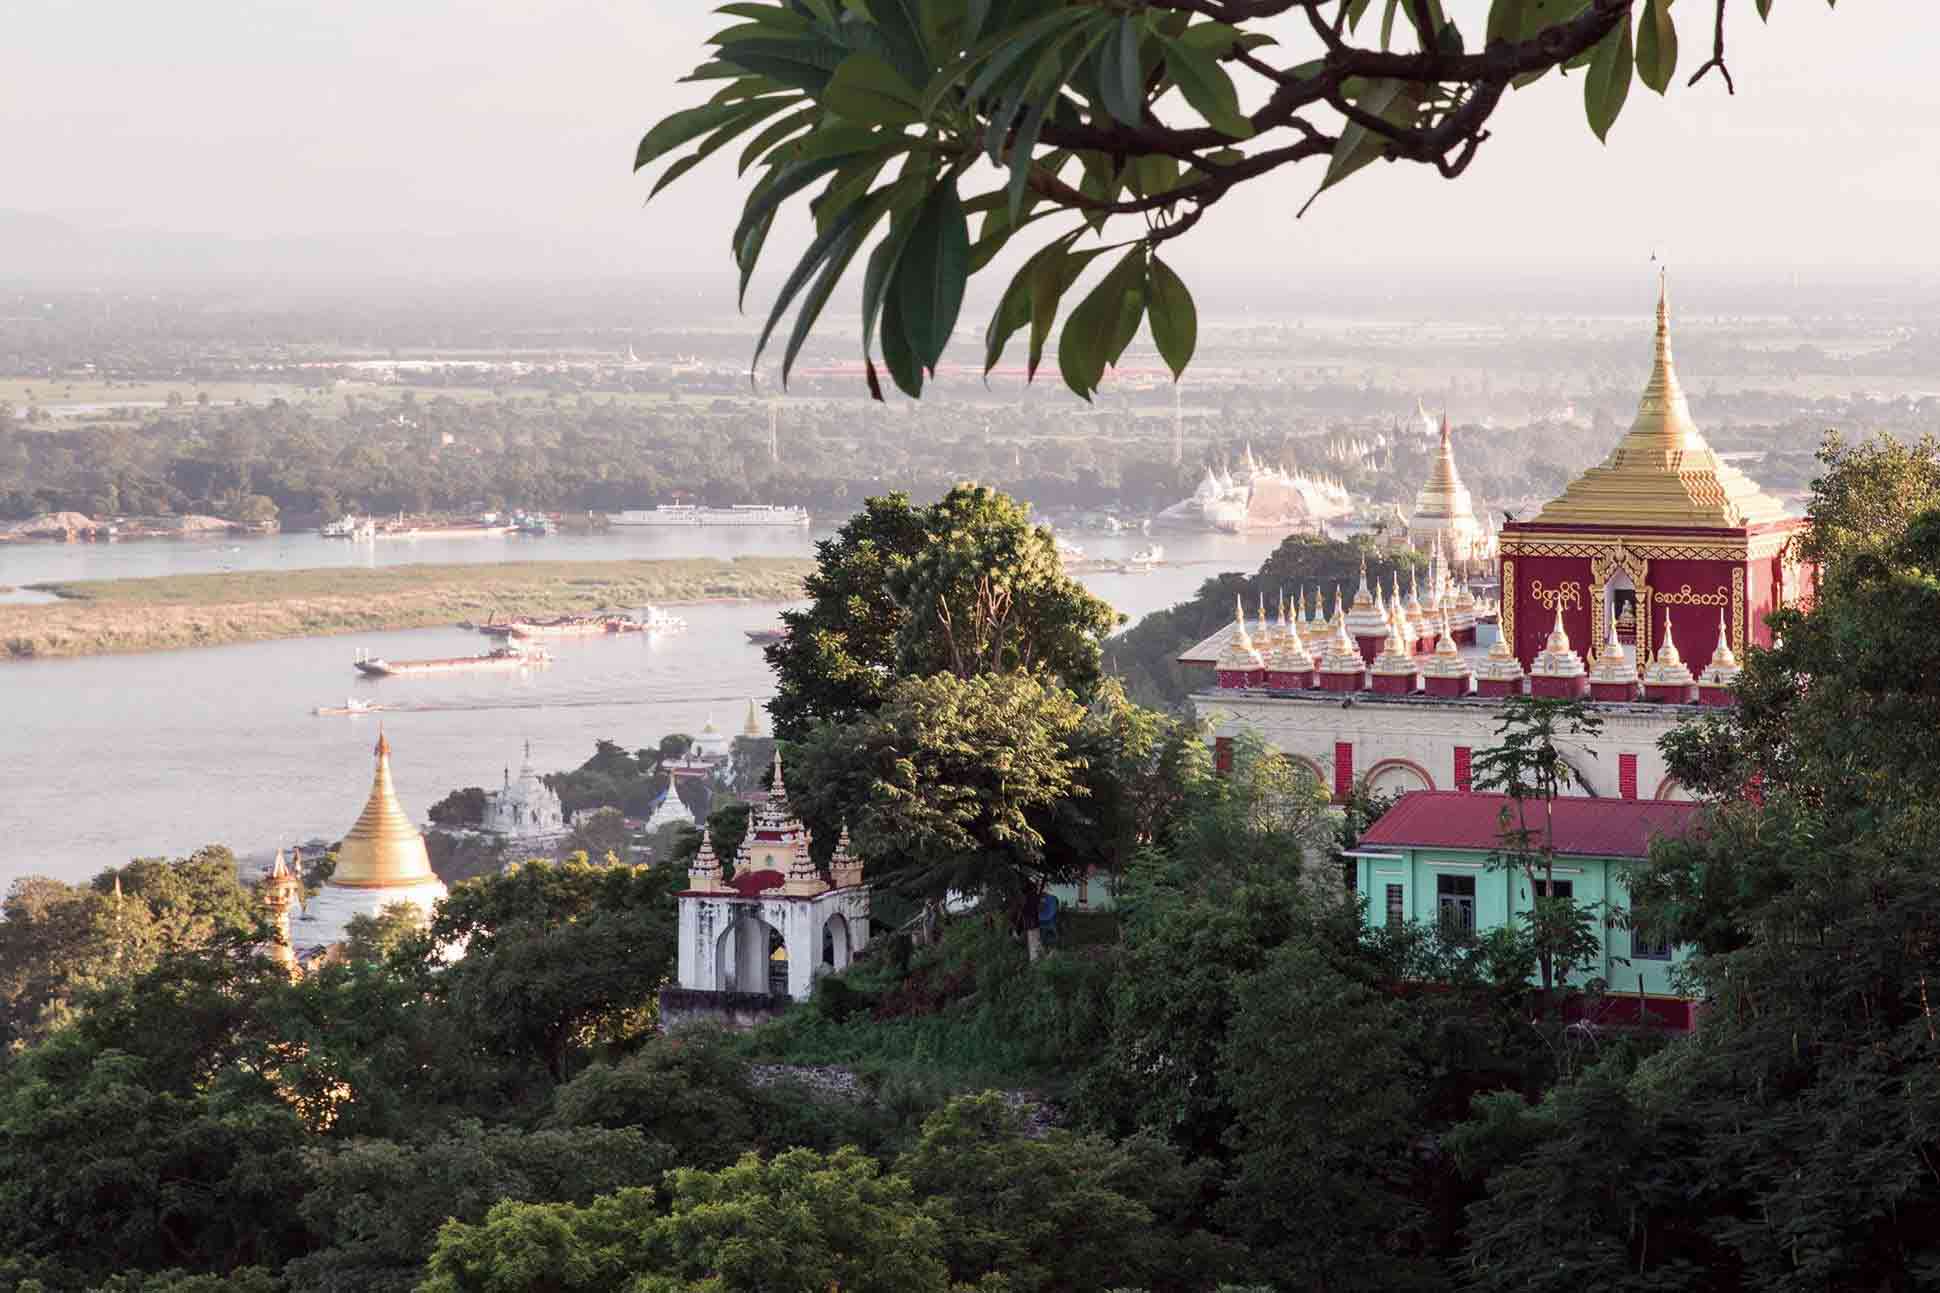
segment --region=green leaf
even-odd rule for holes
[[[1177,158],[1164,154],[1148,154],[1135,159],[1132,165],[1132,178],[1134,191],[1142,196],[1158,196],[1177,187],[1179,180],[1179,167]]]
[[[1357,29],[1358,23],[1364,15],[1372,0],[1348,0],[1348,7],[1346,15],[1347,30],[1351,33]]]
[[[1250,120],[1241,114],[1237,91],[1230,77],[1211,54],[1182,42],[1167,42],[1165,48],[1166,67],[1173,81],[1189,104],[1214,128],[1235,138],[1251,138],[1255,132]]]
[[[929,73],[931,65],[923,35],[921,0],[865,0],[864,6],[883,38],[884,51],[905,80],[913,84],[920,83]]]
[[[1055,239],[1032,255],[1015,274],[986,330],[984,375],[986,379],[1001,359],[1011,337],[1033,319],[1033,286],[1036,275],[1048,265],[1054,270],[1061,267],[1072,244],[1084,231],[1077,229]]]
[[[741,104],[743,115],[714,132],[690,155],[681,159],[667,169],[655,184],[648,197],[649,201],[719,149],[787,105],[791,100],[779,100],[774,102],[753,105]]]
[[[1026,380],[1034,380],[1062,297],[1077,280],[1091,261],[1103,254],[1105,249],[1093,249],[1080,253],[1061,252],[1036,266],[1031,274],[1031,334]],[[1074,240],[1081,230],[1068,236]]]
[[[821,115],[820,105],[810,103],[798,111],[770,124],[744,150],[737,164],[738,174],[743,175],[774,146],[814,124]]]
[[[1383,50],[1391,49],[1391,43],[1393,24],[1398,8],[1399,0],[1386,0],[1381,27],[1380,44]]]
[[[820,98],[826,108],[849,122],[865,126],[901,127],[919,123],[923,118],[919,95],[887,61],[868,51],[851,54],[840,64]]]
[[[1607,142],[1607,135],[1621,111],[1627,97],[1633,66],[1631,33],[1628,18],[1624,15],[1596,47],[1585,78],[1585,107],[1590,126],[1599,139]]]
[[[751,370],[757,365],[776,326],[812,275],[841,248],[845,240],[877,204],[860,202],[853,204],[831,223],[830,227],[813,241],[784,282],[776,297],[755,349]]]
[[[1119,16],[1115,32],[1102,46],[1100,67],[1101,89],[1106,111],[1121,124],[1133,126],[1141,124],[1143,96],[1139,46],[1140,38],[1139,25],[1131,14]]]
[[[969,234],[967,218],[953,180],[936,187],[919,211],[896,274],[896,291],[912,352],[923,368],[933,373],[951,338],[962,305],[969,258]]]
[[[642,138],[636,150],[634,168],[636,172],[673,150],[728,123],[747,110],[746,105],[738,103],[704,105],[674,113],[655,124]]]
[[[1154,341],[1176,382],[1189,365],[1196,350],[1198,324],[1195,303],[1187,287],[1174,271],[1155,255],[1150,259],[1148,300],[1149,320]]]
[[[741,271],[738,289],[737,308],[744,308],[746,293],[766,240],[772,228],[776,209],[771,208],[746,230],[738,232],[734,244],[735,260]]]
[[[1343,128],[1334,148],[1327,173],[1315,194],[1315,198],[1385,153],[1388,142],[1383,136],[1354,121],[1349,121]],[[1413,125],[1416,107],[1413,100],[1404,94],[1404,83],[1399,80],[1385,78],[1368,81],[1354,104],[1362,111],[1402,126]]]
[[[1008,214],[1013,222],[1021,216],[1028,178],[1032,167],[1034,155],[1048,108],[1055,100],[1055,93],[1046,93],[1039,101],[1031,106],[1019,128],[1012,143],[1006,194]]]
[[[774,212],[789,198],[830,173],[842,168],[856,153],[850,153],[821,157],[802,162],[785,162],[771,170],[750,194],[744,205],[743,214],[733,236],[733,242],[738,248],[749,230],[762,220],[771,220]]]
[[[888,210],[888,195],[883,194],[865,204],[858,204],[861,214],[840,237],[830,253],[814,283],[804,297],[786,348],[782,370],[782,386],[786,389],[796,360],[830,296],[874,226]]]
[[[1099,387],[1126,312],[1126,293],[1143,282],[1145,250],[1143,244],[1134,245],[1113,269],[1097,284],[1066,320],[1060,338],[1059,358],[1060,372],[1068,388],[1088,403]]]
[[[1517,44],[1523,37],[1526,0],[1492,0],[1485,28],[1485,45],[1503,41]]]
[[[870,356],[876,338],[879,316],[883,307],[889,284],[893,281],[896,269],[914,226],[913,218],[906,216],[892,221],[890,232],[877,246],[866,265],[862,296],[863,350],[866,359]]]
[[[1225,22],[1203,22],[1189,28],[1177,39],[1189,47],[1216,56],[1222,56],[1235,46],[1248,50],[1279,43],[1274,38],[1262,32],[1246,31]]]
[[[1669,13],[1671,0],[1647,0],[1638,27],[1636,42],[1636,65],[1639,78],[1650,88],[1661,95],[1666,92],[1675,73],[1678,55],[1678,40],[1675,27]]]
[[[1772,2],[1772,0],[1756,0],[1756,8],[1761,20],[1768,20]]]
[[[923,383],[923,371],[910,346],[899,302],[899,295],[893,282],[885,295],[881,332],[883,359],[896,386],[911,399],[920,399]]]

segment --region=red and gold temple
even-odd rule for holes
[[[1604,463],[1585,472],[1532,520],[1506,523],[1500,537],[1501,628],[1517,659],[1528,669],[1544,650],[1560,611],[1568,638],[1595,646],[1616,636],[1639,664],[1649,661],[1667,620],[1684,658],[1701,661],[1713,656],[1723,623],[1731,651],[1742,659],[1746,644],[1771,645],[1767,613],[1810,596],[1810,572],[1798,555],[1805,520],[1784,515],[1781,505],[1742,473],[1722,461],[1696,429],[1674,368],[1669,337],[1667,291],[1660,290],[1654,364],[1633,425]]]

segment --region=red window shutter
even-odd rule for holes
[[[1233,738],[1221,736],[1215,739],[1215,771],[1223,775],[1231,772],[1233,765]]]
[[[1634,800],[1638,798],[1638,769],[1637,756],[1633,754],[1619,754],[1619,787],[1620,797],[1626,800]]]
[[[1457,790],[1463,793],[1470,793],[1472,789],[1471,768],[1471,747],[1457,746],[1454,750],[1454,783]]]
[[[1348,742],[1337,742],[1335,746],[1334,759],[1334,777],[1336,798],[1344,800],[1352,792],[1354,777],[1354,764],[1353,745]]]

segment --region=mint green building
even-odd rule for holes
[[[1536,885],[1520,870],[1490,870],[1488,859],[1500,846],[1503,809],[1512,802],[1500,795],[1427,791],[1406,795],[1365,833],[1352,853],[1356,891],[1365,896],[1366,919],[1372,923],[1438,922],[1452,929],[1482,933],[1511,923],[1533,906]],[[1625,871],[1648,856],[1651,839],[1688,832],[1702,807],[1685,801],[1566,798],[1554,804],[1555,895],[1617,911],[1628,907]],[[1604,945],[1601,962],[1569,980],[1578,987],[1597,977],[1605,980],[1614,1014],[1675,1027],[1690,1027],[1692,1003],[1675,993],[1671,974],[1686,952],[1602,922],[1598,931]],[[1536,806],[1532,806],[1531,829],[1542,830]]]

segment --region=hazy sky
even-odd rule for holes
[[[729,165],[697,173],[643,212],[644,182],[629,174],[631,147],[653,117],[701,97],[674,80],[701,57],[701,38],[719,23],[705,5],[663,0],[335,0],[330,5],[288,0],[10,0],[7,69],[0,77],[0,207],[49,213],[89,224],[252,237],[356,233],[510,234],[564,262],[623,272],[726,267],[724,231],[739,200]],[[1934,265],[1940,150],[1940,4],[1778,0],[1770,27],[1757,23],[1749,0],[1733,0],[1732,62],[1739,93],[1729,98],[1715,77],[1693,91],[1680,85],[1708,47],[1709,0],[1682,0],[1680,84],[1663,100],[1636,85],[1606,148],[1587,131],[1576,77],[1511,94],[1470,174],[1451,184],[1422,166],[1375,166],[1294,220],[1319,171],[1289,172],[1226,200],[1177,258],[1192,269],[1282,274],[1295,292],[1302,265],[1497,267],[1642,264],[1655,248],[1679,266],[1769,270]],[[1486,0],[1450,0],[1460,13],[1484,10]]]

